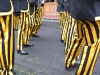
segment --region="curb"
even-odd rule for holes
[[[57,18],[42,18],[42,21],[51,22],[58,22],[59,19]]]

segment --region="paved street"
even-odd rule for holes
[[[28,55],[22,55],[18,54],[15,50],[15,69],[17,73],[20,73],[17,75],[74,75],[74,74],[76,70],[76,68],[71,70],[65,70],[64,63],[65,54],[64,53],[64,44],[60,42],[60,30],[58,22],[54,22],[50,21],[49,22],[45,21],[43,21],[43,25],[42,25],[38,34],[41,37],[33,37],[30,39],[30,43],[34,43],[35,46],[31,47],[24,47],[24,49],[30,54]],[[100,60],[100,54],[99,57],[97,61],[95,69],[93,73],[93,75],[100,75],[100,64],[99,66]],[[15,31],[16,40],[14,41],[17,41],[17,31]],[[17,45],[17,42],[16,43]]]

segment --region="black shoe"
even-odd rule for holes
[[[59,40],[63,43],[65,42],[63,40]]]
[[[66,70],[70,70],[74,68],[78,68],[79,64],[80,66],[80,61],[77,61],[73,66],[69,67],[70,68],[65,67]]]
[[[13,69],[12,71],[14,75],[15,74],[16,75],[16,73]]]
[[[35,45],[33,44],[29,44],[25,45],[22,46],[26,47],[31,47]]]
[[[13,75],[19,75],[17,71],[16,70],[12,70]]]
[[[18,73],[14,74],[13,72],[13,75],[20,75]]]
[[[24,50],[17,50],[17,53],[24,55],[29,55],[27,54],[29,53]]]
[[[41,37],[37,35],[36,35],[32,35],[32,37]]]

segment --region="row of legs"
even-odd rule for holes
[[[65,47],[64,51],[66,55],[65,60],[64,59],[65,66],[66,68],[70,68],[74,66],[76,62],[78,57],[81,55],[80,63],[75,74],[76,75],[92,75],[97,59],[100,51],[100,21],[90,21],[78,20],[74,20],[73,18],[69,18],[71,19],[67,20],[67,24],[66,21],[64,25],[63,23],[63,27],[65,27],[65,30],[64,28],[62,29],[63,33],[66,33],[61,35],[66,37],[64,41],[65,41]],[[81,54],[82,52],[82,56]]]
[[[35,11],[37,12],[35,12],[31,15],[29,15],[29,12],[20,12],[20,15],[15,17],[16,20],[17,18],[18,23],[17,21],[18,26],[18,30],[17,41],[17,52],[23,55],[28,55],[28,51],[27,53],[23,48],[23,46],[29,47],[34,46],[34,44],[30,44],[29,41],[32,35],[33,36],[37,36],[38,31],[39,32],[42,22],[42,8],[39,9]],[[33,14],[36,13],[36,15]]]
[[[14,33],[14,29],[15,21],[18,25],[18,29],[17,44],[17,50],[22,50],[22,45],[25,44],[23,45],[29,44],[29,40],[31,35],[30,36],[31,31],[30,27],[32,26],[29,24],[29,20],[30,18],[28,14],[29,13],[20,13],[20,16],[14,17],[14,16],[13,14],[5,16],[0,16],[0,75],[14,75],[14,70],[13,72],[14,66],[14,60],[15,44],[15,40],[14,36],[15,37]]]

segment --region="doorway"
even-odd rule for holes
[[[43,16],[54,16],[54,17],[59,15],[57,11],[56,13],[57,5],[57,4],[56,0],[46,0],[46,1],[43,8]]]

